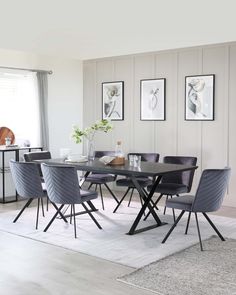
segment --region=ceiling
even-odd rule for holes
[[[236,20],[235,16],[236,6],[236,0],[161,0],[58,0],[0,0],[0,48],[17,50],[35,53],[74,58],[79,59],[87,59],[161,50],[232,41],[236,41]]]

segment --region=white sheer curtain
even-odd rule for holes
[[[4,126],[10,128],[15,135],[16,141],[17,144],[22,145],[28,141],[30,142],[31,146],[37,146],[41,144],[40,139],[40,126],[39,101],[38,94],[36,73],[31,72],[13,71],[7,71],[0,71],[0,127]]]
[[[37,75],[38,95],[39,103],[40,123],[40,136],[41,144],[44,149],[48,150],[49,146],[49,140],[48,119],[48,107],[47,109],[48,103],[48,73],[44,72],[37,72],[36,77]]]

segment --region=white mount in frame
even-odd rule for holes
[[[207,75],[186,76],[185,79],[185,120],[194,120],[205,121],[214,120],[214,102],[215,74]]]
[[[124,120],[124,81],[116,81],[112,82],[103,82],[102,85],[102,119],[107,119],[115,121]]]
[[[140,94],[141,100],[140,119],[143,120],[157,120],[161,121],[165,120],[165,106],[166,84],[166,80],[165,78],[161,78],[159,79],[149,79],[141,80],[140,83]]]

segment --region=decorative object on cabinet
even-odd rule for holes
[[[185,120],[190,120],[209,121],[214,120],[214,100],[215,74],[207,75],[186,76],[185,79]]]
[[[11,129],[10,129],[7,127],[0,127],[0,145],[5,145],[6,143],[6,138],[9,139],[9,144],[7,145],[14,144],[15,140],[15,136]]]

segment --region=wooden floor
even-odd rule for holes
[[[152,293],[120,282],[115,279],[134,270],[133,268],[121,265],[97,258],[62,248],[19,236],[0,231],[0,294],[21,295],[55,295],[53,294],[64,295],[119,295],[123,294],[136,295],[151,295]],[[216,213],[218,215],[236,218],[236,208],[223,207]],[[0,213],[22,207],[22,202],[0,205]],[[136,195],[133,201],[139,201]],[[119,197],[122,194],[118,193]]]

